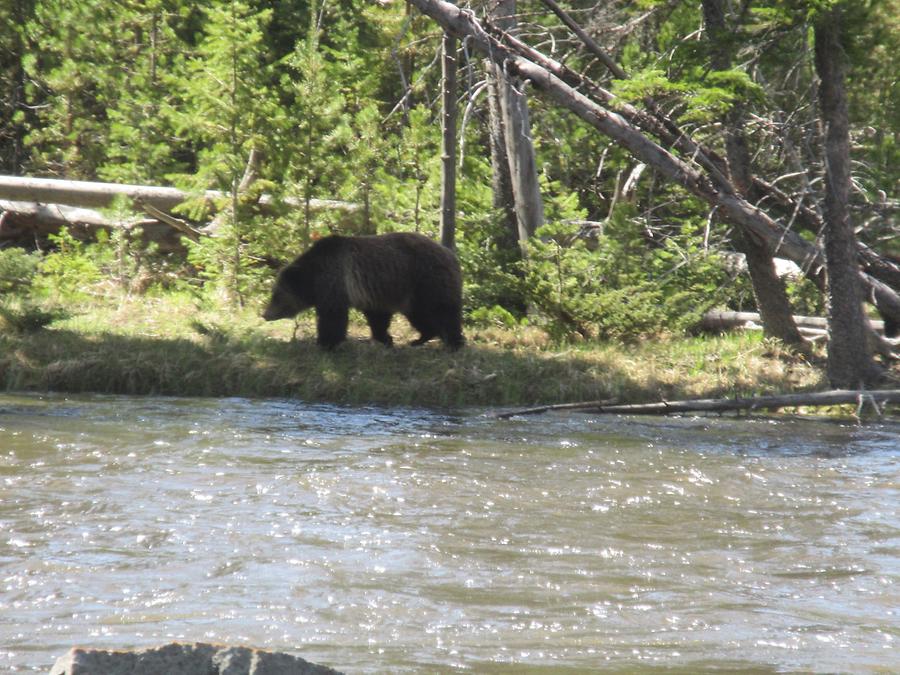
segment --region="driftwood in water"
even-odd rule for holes
[[[856,404],[860,410],[869,404],[880,414],[882,406],[887,403],[900,403],[900,389],[883,390],[840,390],[743,398],[702,399],[671,401],[641,404],[609,404],[599,401],[538,407],[498,413],[497,417],[502,418],[539,413],[555,410],[572,410],[595,413],[643,415],[661,415],[691,412],[712,412],[774,410],[787,407],[809,407]]]

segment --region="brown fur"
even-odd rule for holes
[[[402,313],[421,335],[413,344],[422,344],[435,337],[440,337],[449,348],[459,348],[464,342],[461,324],[462,302],[462,279],[458,261],[452,251],[421,235],[410,233],[392,233],[383,235],[352,237],[332,236],[319,240],[279,274],[270,302],[263,315],[266,320],[289,318],[310,307],[315,307],[317,313],[318,343],[326,348],[333,348],[346,338],[348,311],[351,307],[364,312],[374,339],[390,346],[394,342],[387,331],[393,314]]]

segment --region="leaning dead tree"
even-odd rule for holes
[[[603,88],[487,21],[479,21],[472,12],[457,7],[443,0],[407,0],[414,6],[441,25],[443,29],[466,39],[473,48],[502,68],[507,74],[530,84],[533,89],[552,102],[567,109],[588,124],[626,149],[635,157],[714,208],[772,255],[777,254],[793,261],[823,288],[826,263],[822,249],[781,224],[776,218],[748,201],[728,178],[725,161],[695,141],[651,107],[648,113],[622,101]],[[855,272],[865,296],[877,305],[884,317],[900,322],[900,296],[896,286],[886,281],[883,270],[875,271],[875,265],[865,265]],[[769,191],[783,200],[791,200],[773,188]],[[768,186],[765,182],[752,179],[754,185]],[[870,332],[866,338],[877,342],[877,336]],[[890,350],[890,346],[881,345],[882,350]]]

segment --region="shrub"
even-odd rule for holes
[[[20,248],[8,248],[0,250],[0,293],[11,294],[29,290],[37,273],[41,258],[39,253],[28,252]]]
[[[696,322],[704,311],[724,298],[727,277],[717,257],[703,247],[702,230],[687,223],[677,231],[657,240],[648,239],[637,220],[621,217],[611,222],[593,249],[578,237],[578,225],[566,223],[549,223],[530,244],[524,279],[528,302],[540,311],[552,336],[558,339],[566,339],[578,334],[585,338],[609,338],[631,340],[668,331],[683,331]]]

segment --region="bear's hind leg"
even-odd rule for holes
[[[320,346],[326,349],[331,350],[346,339],[349,316],[348,307],[337,307],[335,308],[317,308],[317,341]]]
[[[389,326],[392,318],[392,314],[387,312],[376,312],[366,311],[364,313],[371,331],[372,339],[382,343],[389,347],[393,346],[393,340],[388,331]]]

